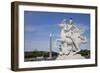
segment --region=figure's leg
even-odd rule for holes
[[[68,55],[70,52],[70,45],[69,47],[67,42],[65,42],[64,45],[63,49],[63,53],[64,55]]]
[[[76,50],[73,55],[78,54],[76,53],[80,52],[80,45],[77,43],[75,43],[75,46]]]
[[[69,54],[67,55],[73,55],[73,47],[74,47],[72,43],[70,46]]]
[[[69,55],[71,51],[71,46],[67,44],[67,48],[66,46],[64,53],[65,51],[65,55]]]
[[[79,53],[80,49],[79,40],[76,40],[78,39],[72,36],[71,38],[74,49],[75,47],[75,52],[73,52],[73,55],[77,54],[78,51]]]

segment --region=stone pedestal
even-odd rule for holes
[[[55,59],[57,60],[61,60],[74,59],[86,59],[84,57],[79,54],[74,54],[76,55],[60,55]]]

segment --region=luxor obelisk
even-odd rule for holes
[[[52,34],[50,34],[50,45],[49,52],[50,50],[49,54],[49,58],[52,59]]]

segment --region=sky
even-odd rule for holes
[[[67,21],[71,18],[72,18],[75,25],[85,30],[86,31],[82,34],[87,38],[87,42],[86,44],[82,44],[81,47],[81,49],[90,49],[90,14],[74,13],[69,13],[53,12],[49,12],[33,11],[24,11],[24,47],[25,51],[32,51],[36,50],[43,51],[49,51],[50,34],[52,34],[53,47],[52,50],[57,52],[60,50],[54,46],[54,43],[56,39],[60,38],[60,29],[59,25],[62,21],[64,19],[68,20]]]

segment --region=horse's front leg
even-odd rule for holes
[[[62,56],[63,54],[63,46],[62,39],[56,39],[55,43],[55,47],[58,48],[59,48],[59,52],[59,55]],[[60,43],[59,47],[58,46],[57,44],[59,41]]]

